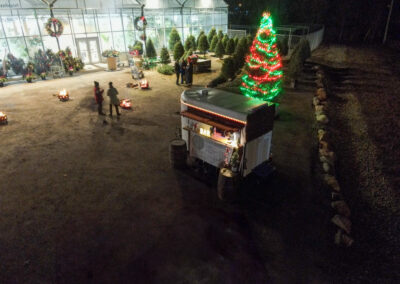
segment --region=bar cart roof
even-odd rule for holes
[[[261,108],[269,106],[267,102],[251,98],[241,95],[222,90],[210,88],[199,88],[195,89],[186,90],[181,94],[181,99],[183,103],[193,107],[231,118],[244,122],[246,122],[248,115]],[[206,95],[203,91],[207,91]]]

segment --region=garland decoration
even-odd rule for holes
[[[147,25],[147,21],[145,17],[143,16],[139,17],[136,17],[134,21],[134,25],[135,29],[139,31],[143,31],[145,30]],[[139,26],[139,22],[140,20],[141,24]]]
[[[64,28],[62,22],[55,18],[49,18],[45,26],[45,28],[48,33],[51,37],[58,37],[62,35],[63,31]],[[54,26],[55,26],[55,30],[53,31]]]

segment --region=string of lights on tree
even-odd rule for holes
[[[281,85],[282,84],[281,79],[283,75],[281,59],[277,46],[276,32],[273,28],[273,25],[270,13],[264,12],[261,20],[260,27],[254,39],[250,49],[250,53],[246,58],[246,62],[248,69],[247,73],[242,78],[242,86],[240,86],[241,92],[246,96],[260,99],[266,101],[271,101],[280,94],[282,90]]]

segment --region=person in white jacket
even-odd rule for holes
[[[116,111],[116,112],[118,116],[120,116],[119,107],[120,102],[117,96],[118,94],[118,92],[116,88],[114,87],[112,82],[109,82],[109,88],[107,92],[107,96],[109,96],[110,102],[110,114],[108,115],[112,116],[112,108],[114,104]]]

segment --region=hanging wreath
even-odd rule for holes
[[[147,25],[147,21],[145,17],[143,16],[139,17],[136,17],[134,23],[135,29],[139,31],[144,31]],[[141,24],[138,23],[141,22]]]
[[[54,37],[58,37],[63,33],[63,29],[64,29],[63,25],[58,19],[54,18],[49,18],[45,26],[46,30],[50,36]],[[53,31],[54,26],[55,26],[55,30]]]

